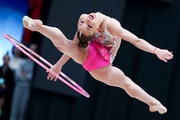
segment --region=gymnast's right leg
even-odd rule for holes
[[[58,49],[62,51],[63,49],[66,45],[65,45],[68,39],[65,36],[59,29],[55,27],[51,27],[49,26],[43,25],[42,21],[37,19],[32,19],[27,16],[24,16],[23,19],[23,23],[24,27],[32,31],[36,31],[42,34],[48,38],[53,42],[54,46],[56,46]]]
[[[65,35],[61,32],[61,30],[55,27],[54,27],[43,25],[42,21],[38,19],[32,19],[27,16],[24,16],[23,19],[23,23],[24,27],[32,31],[35,31],[40,33],[45,36],[49,39],[51,40],[55,47],[63,53],[67,54],[69,56],[74,60],[79,63],[82,63],[82,59],[84,56],[84,52],[78,47],[77,43],[73,42],[75,41],[69,40],[67,39]]]

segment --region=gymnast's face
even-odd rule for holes
[[[99,29],[98,20],[95,14],[96,13],[93,13],[89,14],[82,14],[79,19],[78,24],[78,31],[82,31],[82,32],[85,36],[89,36],[95,34],[93,33],[98,33]]]

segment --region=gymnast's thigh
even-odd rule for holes
[[[118,79],[118,81],[124,80],[125,75],[124,74],[119,68],[109,65],[109,66],[95,70],[90,72],[90,73],[95,79],[105,83],[109,83],[111,81],[117,81],[117,77]]]

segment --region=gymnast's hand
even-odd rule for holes
[[[157,57],[161,60],[165,62],[169,62],[167,61],[173,59],[173,53],[167,50],[163,49],[156,48],[155,52],[154,50],[154,55],[155,53]]]
[[[47,77],[48,80],[53,80],[54,79],[55,82],[57,79],[56,75],[54,73],[56,73],[58,75],[60,74],[62,68],[62,66],[59,66],[55,64],[55,65],[54,65],[50,68],[50,70],[46,71],[49,73]],[[52,72],[52,71],[54,71]],[[54,73],[53,72],[54,72]]]

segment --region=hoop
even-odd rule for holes
[[[52,72],[55,76],[57,78],[67,85],[73,89],[77,92],[88,98],[91,96],[82,88],[75,82],[62,72],[59,74],[61,75],[65,78],[66,79],[64,79],[51,70],[35,58],[36,57],[45,63],[46,64],[50,67],[54,66],[53,65],[39,55],[27,47],[23,44],[19,42],[15,39],[9,35],[5,33],[4,34],[5,38],[11,42],[14,46],[20,50],[25,54],[31,59],[38,64],[47,71],[48,71]],[[33,57],[34,55],[35,57]],[[26,50],[28,51],[25,51]],[[30,53],[32,54],[29,54]]]

